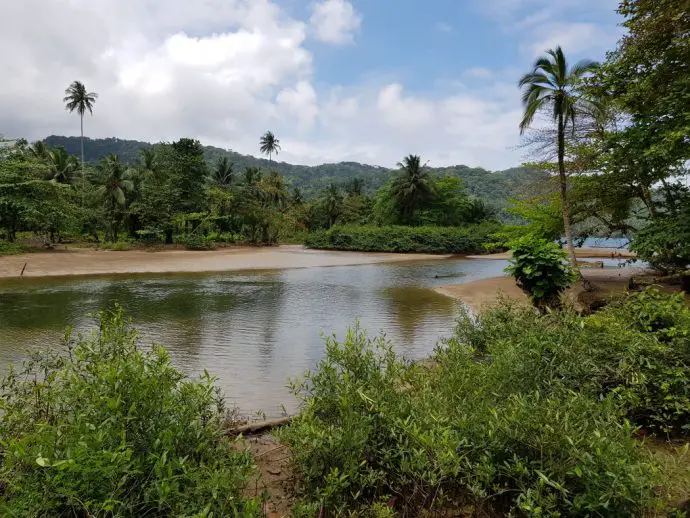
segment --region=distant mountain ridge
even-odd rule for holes
[[[318,196],[331,182],[341,186],[354,178],[361,178],[367,192],[372,192],[384,184],[394,174],[394,170],[383,167],[350,162],[331,163],[314,166],[297,165],[274,161],[270,165],[271,169],[278,171],[285,176],[293,187],[297,187],[308,197]],[[462,165],[446,167],[429,168],[435,175],[451,175],[461,178],[468,192],[498,209],[504,209],[509,198],[517,197],[527,192],[535,181],[542,181],[545,174],[518,167],[492,173],[482,168],[472,168]],[[134,163],[138,161],[140,150],[152,147],[151,143],[116,138],[94,139],[86,138],[84,144],[85,161],[96,162],[108,154],[118,155],[123,162]],[[248,167],[269,168],[269,160],[211,146],[204,146],[205,156],[210,163],[214,163],[218,158],[227,157],[235,166],[235,170],[239,175]],[[62,146],[71,154],[80,156],[80,137],[52,136],[45,138],[45,143],[51,147]]]

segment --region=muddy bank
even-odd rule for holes
[[[490,305],[498,301],[501,297],[520,302],[529,303],[528,299],[524,292],[517,287],[513,278],[508,276],[504,276],[479,280],[462,284],[443,286],[434,290],[439,293],[459,300],[469,307],[473,312],[479,311],[483,306]],[[584,278],[592,283],[596,289],[597,295],[605,297],[625,292],[632,277],[642,275],[648,272],[644,268],[630,267],[622,268],[584,269],[581,272]]]
[[[576,257],[583,259],[589,258],[610,259],[631,259],[636,257],[636,254],[627,250],[622,249],[602,248],[579,248],[575,250]],[[485,259],[508,260],[512,257],[510,252],[506,252],[502,253],[474,256],[467,256],[473,259],[478,258]]]
[[[367,253],[308,250],[299,245],[287,245],[276,247],[259,248],[251,247],[203,251],[167,250],[151,252],[139,250],[125,251],[111,251],[73,248],[61,251],[0,257],[0,278],[19,277],[24,269],[23,277],[34,277],[94,275],[144,273],[185,273],[235,271],[358,265],[391,262],[440,259],[448,256],[420,254]]]

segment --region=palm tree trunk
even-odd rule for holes
[[[84,151],[84,142],[83,119],[83,112],[80,116],[81,138],[81,155],[82,177],[82,208],[84,205],[84,201],[85,179],[85,174]]]
[[[565,152],[565,123],[563,114],[559,112],[558,121],[558,160],[560,187],[560,191],[564,228],[566,239],[566,245],[569,258],[574,271],[578,271],[576,258],[574,248],[568,201],[567,192],[567,178],[565,170],[564,156]]]

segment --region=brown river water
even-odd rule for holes
[[[7,371],[11,363],[20,363],[32,349],[58,344],[66,326],[70,325],[82,333],[95,325],[89,314],[119,303],[140,331],[142,347],[153,342],[167,347],[174,364],[192,376],[207,370],[216,377],[229,403],[236,405],[245,413],[263,411],[268,417],[280,415],[282,404],[289,411],[294,409],[295,403],[287,388],[287,380],[314,366],[324,353],[323,334],[342,336],[356,321],[372,335],[384,332],[397,351],[412,360],[428,356],[441,338],[451,333],[458,310],[458,302],[434,292],[432,288],[502,275],[507,262],[494,260],[441,259],[435,260],[263,271],[196,274],[185,273],[118,276],[0,279],[0,375]]]

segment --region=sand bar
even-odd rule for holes
[[[519,302],[530,303],[525,293],[517,287],[513,278],[508,276],[503,276],[479,280],[462,284],[443,286],[434,290],[439,293],[460,300],[474,312],[479,311],[484,306],[496,303],[501,297]],[[648,270],[638,267],[624,267],[620,268],[586,269],[581,270],[583,277],[595,285],[598,293],[605,296],[621,293],[626,290],[631,277],[645,274]]]
[[[253,247],[228,248],[211,251],[195,251],[177,250],[145,251],[140,250],[116,251],[71,248],[61,251],[42,252],[0,257],[0,278],[19,277],[26,263],[23,277],[45,277],[143,273],[177,273],[210,272],[339,266],[422,260],[443,259],[450,256],[419,254],[367,253],[308,250],[299,245],[284,246],[259,248]]]

